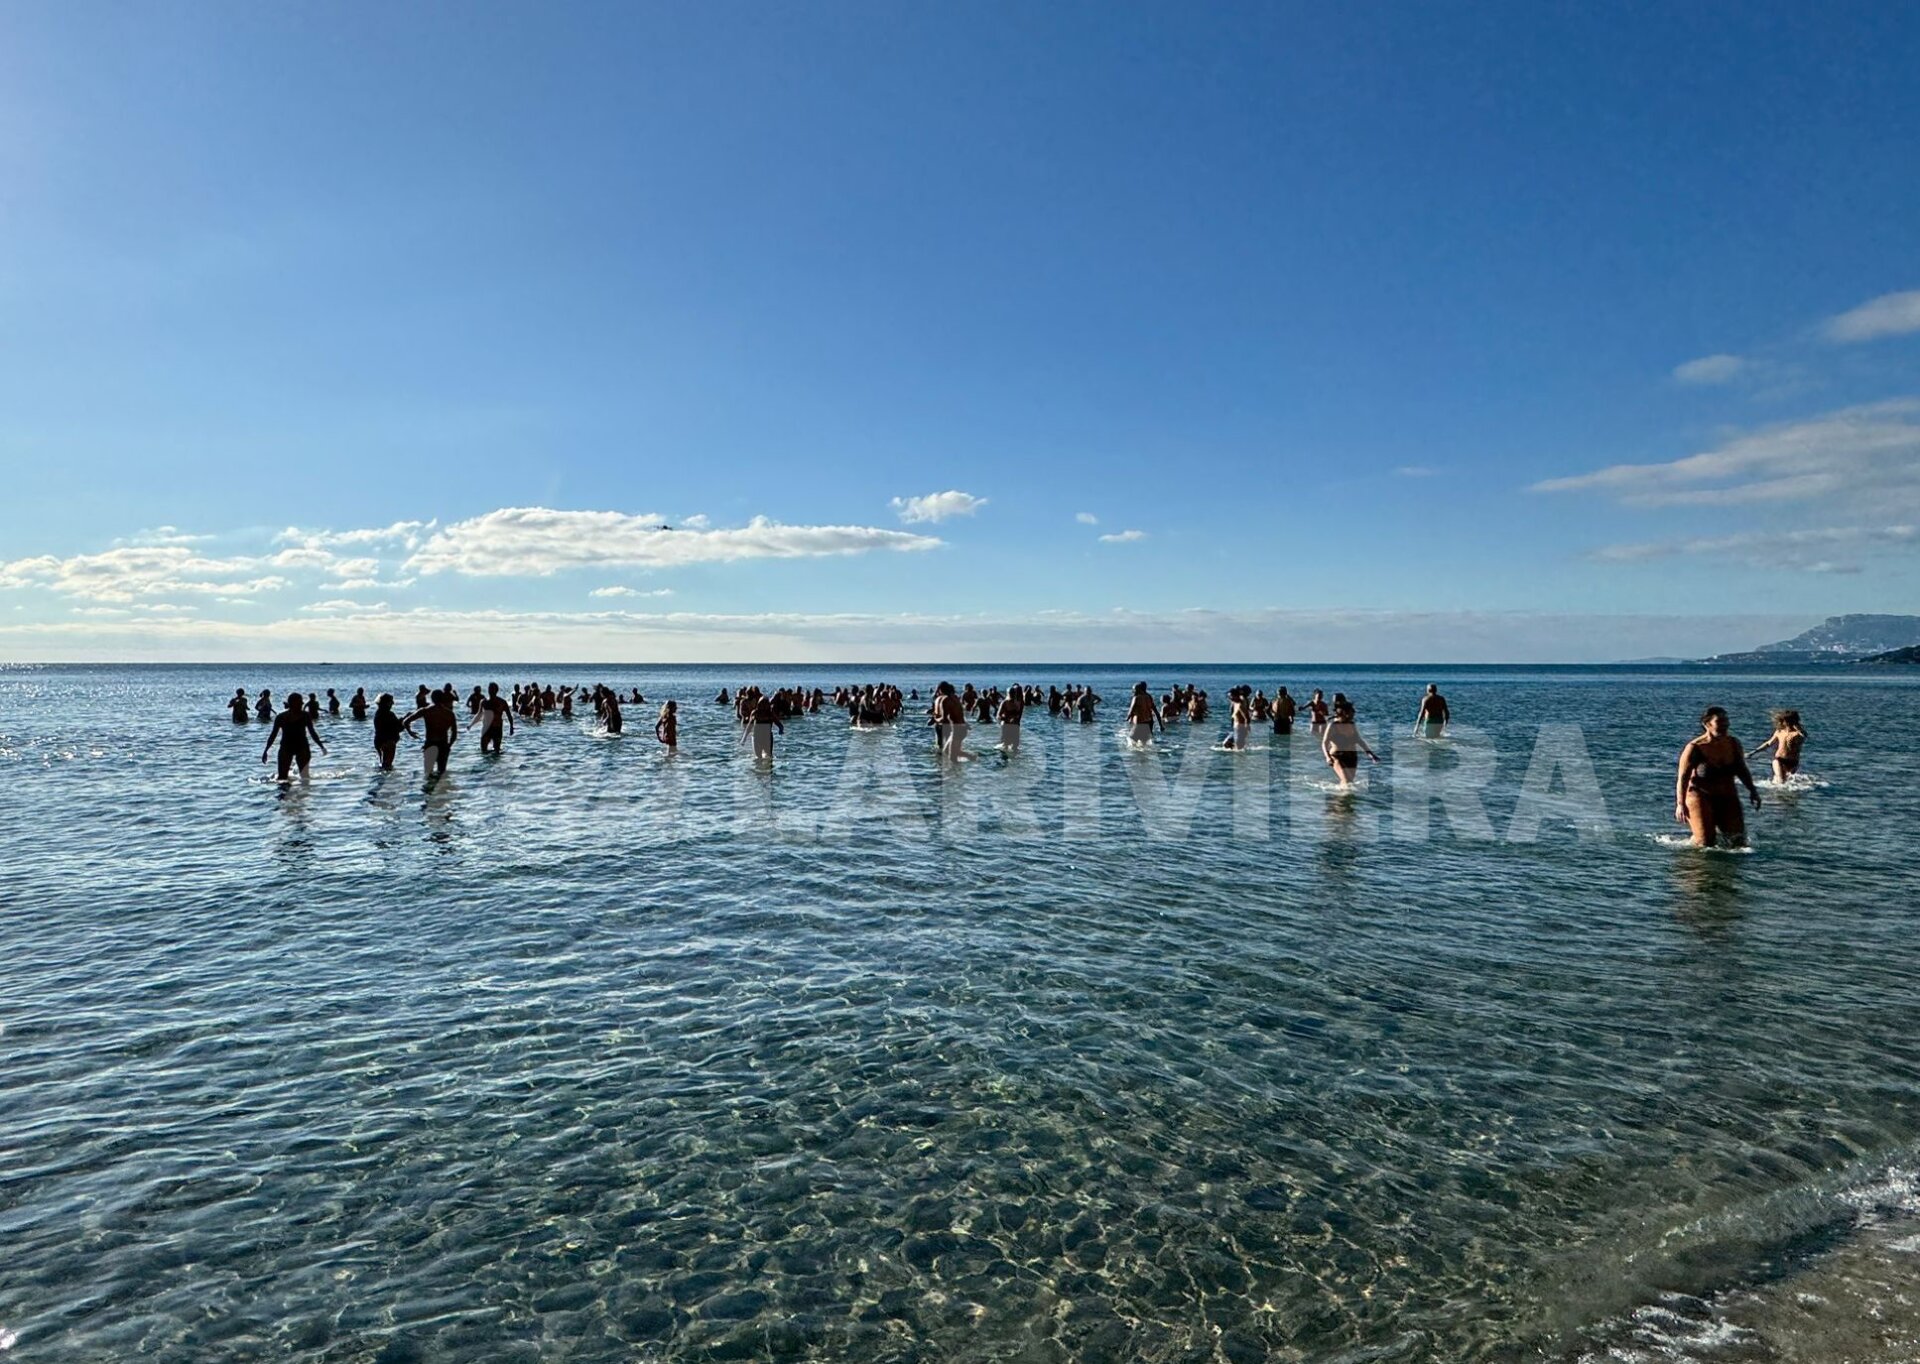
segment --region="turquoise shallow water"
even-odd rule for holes
[[[1346,690],[1385,758],[1358,797],[1331,796],[1301,737],[1241,756],[1212,753],[1223,723],[1132,753],[1112,730],[1030,716],[1023,755],[942,773],[918,728],[857,736],[829,714],[791,724],[771,773],[755,769],[708,698],[723,684],[938,679],[930,668],[479,667],[0,670],[0,1339],[19,1360],[1620,1360],[1896,1360],[1920,1350],[1920,949],[1914,930],[1920,689],[1904,674],[1773,676],[1586,669],[945,669],[957,680],[1089,681],[1116,702],[1133,679]],[[286,791],[256,762],[264,729],[225,721],[232,687],[384,689],[532,677],[618,684],[682,702],[683,754],[669,761],[651,740],[651,705],[614,741],[580,722],[523,728],[494,762],[461,743],[445,780],[373,772],[365,726],[322,720],[333,754]],[[1769,795],[1748,856],[1670,848],[1672,760],[1710,700],[1752,745],[1772,704],[1804,711],[1816,788]],[[1426,680],[1440,680],[1470,732],[1448,747],[1392,742]],[[1431,803],[1456,771],[1487,776],[1477,802]],[[1559,801],[1566,786],[1598,790],[1604,809]]]

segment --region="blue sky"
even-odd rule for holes
[[[207,657],[1590,659],[1750,646],[1836,611],[1904,611],[1920,600],[1920,99],[1920,9],[1881,5],[697,5],[138,6],[29,2],[0,13],[0,658]]]

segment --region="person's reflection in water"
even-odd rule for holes
[[[428,841],[443,851],[451,852],[455,845],[455,829],[452,800],[456,784],[450,779],[443,776],[425,788],[422,804]]]
[[[1704,938],[1712,940],[1729,940],[1742,917],[1741,888],[1743,854],[1686,850],[1673,857],[1674,913],[1676,920]]]
[[[275,845],[275,856],[292,867],[304,871],[314,850],[312,811],[310,805],[311,792],[307,783],[276,782],[276,806],[287,819],[286,835]]]
[[[1317,849],[1319,869],[1322,875],[1340,882],[1347,881],[1358,864],[1361,845],[1378,832],[1377,819],[1361,817],[1356,791],[1350,790],[1329,792],[1325,804],[1325,817]]]
[[[404,797],[401,785],[382,771],[376,774],[368,790],[364,804],[378,816],[372,827],[371,840],[374,846],[384,849],[394,846],[399,822],[397,818],[402,809]]]

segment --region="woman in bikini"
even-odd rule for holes
[[[1353,707],[1344,701],[1332,711],[1331,723],[1326,726],[1322,740],[1322,749],[1328,763],[1337,773],[1341,789],[1351,788],[1357,771],[1359,754],[1363,750],[1376,765],[1380,760],[1358,731]]]
[[[1711,847],[1721,842],[1734,847],[1746,846],[1744,818],[1735,783],[1744,784],[1756,811],[1762,802],[1747,764],[1745,750],[1730,732],[1727,710],[1713,705],[1702,714],[1703,733],[1684,746],[1678,762],[1675,819],[1690,826],[1693,846]]]
[[[1773,748],[1772,770],[1775,783],[1783,786],[1799,770],[1801,753],[1806,736],[1798,710],[1787,709],[1773,712],[1772,717],[1774,732],[1769,740],[1749,752],[1748,758]]]

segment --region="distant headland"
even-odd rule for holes
[[[1920,664],[1920,615],[1853,614],[1830,617],[1821,624],[1792,638],[1750,651],[1717,655],[1698,661],[1708,665],[1789,665]]]

